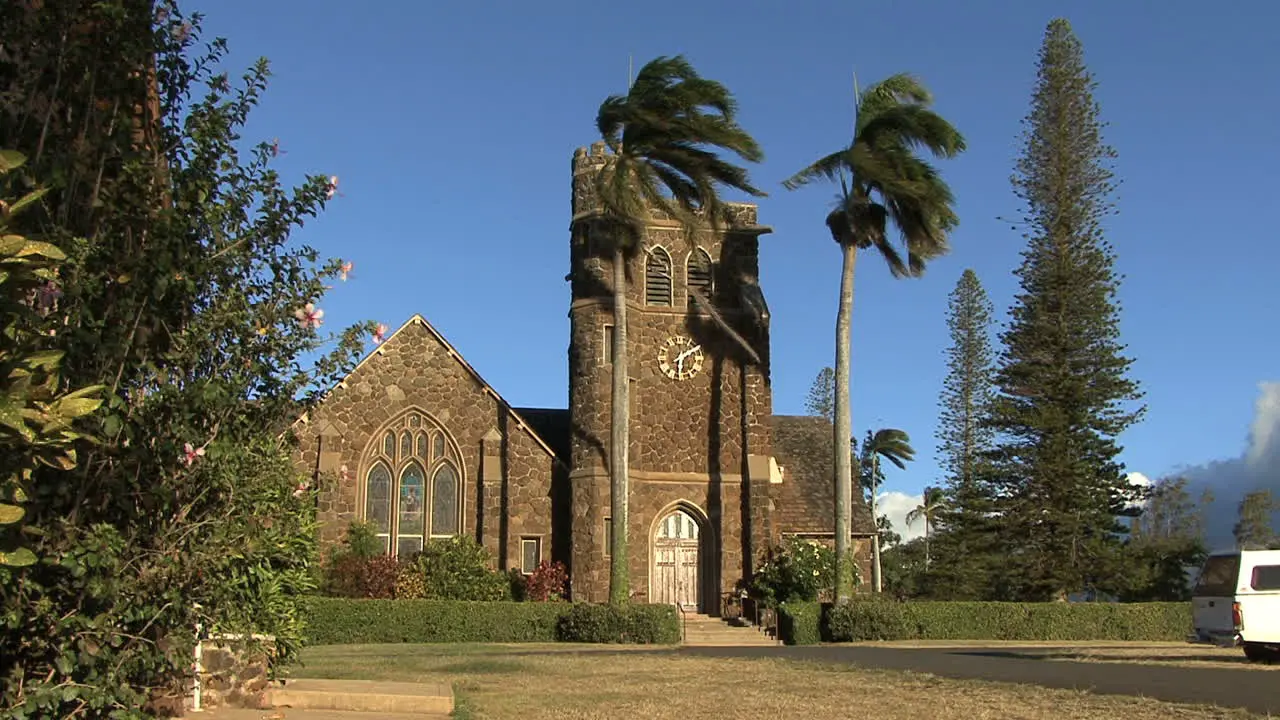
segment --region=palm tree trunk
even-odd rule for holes
[[[854,275],[857,247],[851,242],[841,243],[843,261],[836,329],[834,438],[835,458],[835,568],[836,572],[835,593],[837,603],[846,603],[853,593],[853,559],[850,552],[852,501],[852,458],[847,446],[852,435],[850,388],[851,322]],[[874,553],[879,544],[872,544]]]
[[[883,590],[882,576],[880,534],[878,523],[878,485],[880,474],[880,464],[879,455],[875,453],[872,457],[872,475],[870,509],[875,533],[873,537],[872,548],[872,582],[873,592],[879,593]]]
[[[924,539],[925,561],[926,570],[930,565],[930,528],[931,524],[927,515],[925,519],[926,525]]]
[[[611,604],[627,603],[630,595],[628,541],[629,393],[629,366],[627,352],[627,284],[624,252],[620,246],[614,249],[614,329],[612,355],[611,442],[610,471],[611,509],[610,587],[609,596]]]

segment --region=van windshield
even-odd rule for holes
[[[1239,554],[1212,556],[1208,558],[1203,568],[1193,594],[1197,597],[1232,597],[1235,593],[1236,582],[1240,566],[1240,558]]]

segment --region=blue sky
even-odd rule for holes
[[[969,151],[942,167],[956,193],[961,221],[951,255],[934,263],[922,280],[893,280],[875,257],[860,263],[855,297],[853,379],[854,429],[894,425],[910,432],[921,458],[888,486],[911,493],[939,479],[933,448],[937,398],[944,370],[946,296],[966,266],[976,269],[1004,321],[1023,239],[1001,220],[1018,211],[1008,180],[1035,73],[1036,55],[1047,20],[1063,14],[1073,23],[1097,79],[1107,140],[1118,150],[1119,214],[1106,223],[1122,275],[1123,331],[1149,406],[1148,418],[1122,437],[1128,469],[1156,477],[1179,467],[1242,455],[1260,381],[1277,379],[1280,245],[1271,216],[1280,157],[1280,52],[1273,43],[1280,4],[1258,0],[1218,3],[988,0],[875,3],[655,0],[639,5],[563,1],[394,2],[200,0],[183,6],[206,13],[205,34],[229,39],[233,77],[260,55],[271,59],[274,79],[248,130],[249,140],[280,138],[279,168],[289,182],[312,172],[339,175],[342,195],[296,236],[324,254],[354,260],[354,276],[324,300],[328,326],[374,318],[395,328],[417,311],[429,319],[509,401],[516,405],[567,406],[569,159],[575,147],[593,142],[595,110],[606,95],[626,91],[629,54],[637,66],[659,54],[685,54],[702,73],[727,84],[740,100],[742,124],[761,142],[767,157],[751,174],[771,195],[760,201],[760,219],[775,230],[762,240],[762,283],[772,310],[774,411],[799,414],[813,376],[832,360],[840,258],[822,223],[832,193],[825,187],[786,192],[779,181],[848,139],[852,71],[865,83],[902,70],[920,75],[936,95],[936,107],[966,134]]]

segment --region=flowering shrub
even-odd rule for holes
[[[511,596],[511,585],[505,573],[494,570],[490,553],[469,536],[448,537],[429,540],[414,562],[422,576],[424,584],[423,597],[428,599],[484,601],[489,600],[509,600]]]
[[[770,550],[766,560],[758,569],[752,579],[749,590],[750,594],[768,607],[775,607],[786,602],[805,602],[819,599],[820,594],[829,593],[834,584],[834,554],[831,549],[817,543],[792,536]]]
[[[525,586],[526,598],[531,601],[542,602],[563,600],[567,594],[566,587],[568,580],[567,570],[561,562],[551,562],[544,560],[529,577]]]

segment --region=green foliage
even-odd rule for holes
[[[673,644],[680,640],[679,620],[673,606],[631,605],[624,606],[557,603],[475,602],[432,600],[390,600],[323,598],[316,597],[306,600],[306,640],[311,644],[420,643],[484,642],[489,643],[552,642]]]
[[[384,553],[384,541],[377,536],[375,526],[371,523],[359,521],[352,521],[349,525],[341,547],[346,552],[361,558],[372,558]]]
[[[122,0],[81,3],[51,0],[40,13],[6,13],[0,44],[11,52],[0,66],[0,135],[31,160],[13,176],[29,190],[44,179],[49,189],[5,233],[41,238],[66,252],[57,281],[62,294],[42,318],[46,350],[62,353],[58,391],[102,385],[104,401],[89,429],[100,441],[75,440],[77,466],[35,467],[28,490],[24,534],[38,562],[0,575],[0,714],[52,717],[145,717],[157,711],[156,701],[183,692],[196,632],[265,633],[277,638],[270,654],[280,664],[293,657],[302,630],[297,598],[311,591],[315,551],[313,482],[329,479],[302,477],[293,466],[290,424],[359,358],[370,324],[330,337],[319,332],[315,307],[344,265],[290,239],[293,230],[322,209],[330,192],[329,178],[315,176],[290,191],[272,167],[273,144],[246,145],[240,136],[266,85],[267,66],[258,62],[237,84],[217,71],[226,46],[220,41],[194,52],[200,21],[182,16],[172,2],[145,3]]]
[[[805,400],[805,407],[811,414],[826,418],[829,422],[834,422],[835,406],[835,374],[833,369],[829,367],[823,367],[816,376],[809,390]]]
[[[672,644],[681,640],[680,620],[675,606],[651,604],[603,605],[579,603],[571,606],[567,612],[560,618],[557,639],[564,642],[591,643]]]
[[[1245,494],[1238,507],[1238,520],[1232,530],[1238,547],[1245,549],[1267,549],[1279,539],[1272,525],[1271,516],[1280,507],[1269,488]]]
[[[778,631],[780,639],[787,645],[813,645],[821,642],[823,633],[821,626],[825,613],[823,606],[816,602],[791,601],[780,605],[777,610]]]
[[[922,602],[898,602],[880,599],[859,600],[830,609],[828,622],[831,642],[881,640],[982,640],[1065,641],[1105,640],[1124,641],[1164,641],[1183,640],[1191,624],[1191,609],[1188,603],[1146,603],[1142,604],[1084,603]]]
[[[796,537],[790,537],[770,550],[765,562],[758,567],[749,587],[750,594],[768,607],[775,608],[784,603],[817,601],[822,594],[829,594],[834,586],[834,554],[831,549],[817,542],[812,542]]]
[[[1119,550],[1114,575],[1099,586],[1101,590],[1114,595],[1124,602],[1187,601],[1191,600],[1191,590],[1187,575],[1187,567],[1201,567],[1207,553],[1203,538],[1204,515],[1213,497],[1207,490],[1198,501],[1193,501],[1186,489],[1187,479],[1180,478],[1161,478],[1151,488],[1140,516],[1134,519],[1129,541]]]
[[[306,641],[310,644],[503,642],[553,642],[557,640],[557,630],[560,619],[571,607],[565,603],[466,602],[424,599],[403,600],[326,598],[315,597],[307,600]]]
[[[975,271],[966,268],[949,298],[947,321],[952,342],[946,353],[948,371],[939,400],[940,413],[937,431],[939,465],[947,472],[944,493],[946,503],[938,514],[939,533],[931,540],[934,597],[949,599],[990,599],[992,566],[999,554],[995,530],[990,514],[994,503],[986,465],[995,438],[987,420],[993,395],[993,365],[995,358],[990,335],[993,307]]]
[[[1125,529],[1115,518],[1128,514],[1138,493],[1126,479],[1117,437],[1144,415],[1138,383],[1127,376],[1132,360],[1125,357],[1120,335],[1114,251],[1103,236],[1102,221],[1112,209],[1114,151],[1103,143],[1092,77],[1084,63],[1082,46],[1064,19],[1050,21],[1040,53],[1038,81],[1024,126],[1023,148],[1012,179],[1015,193],[1025,204],[1023,223],[1027,242],[1018,276],[1021,288],[1002,338],[1005,348],[996,376],[998,392],[991,409],[991,426],[999,435],[991,463],[999,504],[1001,544],[1008,549],[1001,564],[1016,598],[1028,600],[1061,599],[1106,577]]]
[[[13,200],[0,200],[0,469],[0,566],[22,567],[34,564],[38,559],[21,538],[33,471],[40,467],[69,471],[77,465],[76,441],[89,438],[76,428],[77,422],[100,408],[100,384],[67,393],[62,389],[59,370],[63,352],[50,348],[53,329],[48,317],[57,304],[59,271],[65,256],[58,246],[21,236],[13,224],[44,195],[44,190],[32,190]],[[24,165],[27,158],[20,153],[0,150],[0,177],[7,197],[13,173]]]
[[[424,583],[424,597],[430,599],[484,601],[510,600],[511,596],[510,584],[506,574],[493,569],[491,556],[486,549],[469,536],[448,537],[429,540],[413,562],[422,574]]]

